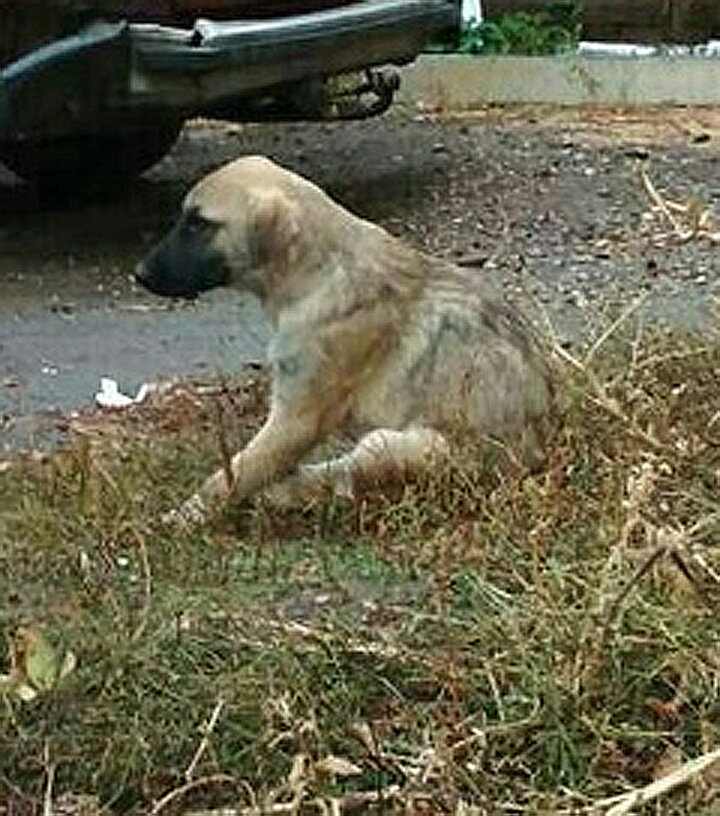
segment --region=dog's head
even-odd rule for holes
[[[223,167],[201,180],[186,196],[179,220],[164,238],[136,268],[136,279],[152,292],[161,295],[191,298],[206,290],[221,286],[232,286],[250,290],[264,300],[273,281],[294,259],[301,233],[301,210],[292,193],[293,175],[266,159],[258,157],[245,157]]]

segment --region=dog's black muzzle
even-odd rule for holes
[[[184,216],[148,256],[135,269],[135,279],[152,293],[164,296],[193,298],[204,291],[226,284],[228,279],[228,271],[222,254],[211,246],[212,230],[207,223]]]

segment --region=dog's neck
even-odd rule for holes
[[[341,318],[360,303],[367,306],[380,299],[393,302],[398,308],[421,294],[427,279],[427,264],[417,261],[421,253],[407,246],[378,226],[346,213],[352,221],[342,223],[335,233],[324,231],[322,242],[317,239],[318,231],[310,231],[302,236],[302,241],[277,265],[267,269],[267,285],[263,305],[275,329],[280,330],[283,325],[303,323],[310,325]],[[353,229],[341,229],[349,225]]]

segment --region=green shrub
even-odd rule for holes
[[[459,53],[486,54],[548,55],[575,51],[580,38],[582,25],[580,7],[573,3],[556,3],[541,11],[507,13],[497,19],[480,22],[473,20],[466,24],[462,33],[458,49]]]

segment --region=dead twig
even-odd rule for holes
[[[647,300],[649,293],[644,293],[629,304],[618,317],[600,336],[593,344],[581,363],[586,369],[593,357],[604,344],[633,313]]]
[[[700,599],[709,609],[713,609],[714,605],[708,595],[702,582],[691,568],[685,557],[684,553],[677,547],[671,547],[668,553],[668,556],[672,562],[679,570],[694,589]]]
[[[333,797],[329,800],[315,799],[306,801],[308,805],[314,805],[320,812],[339,813],[349,814],[366,808],[370,805],[393,800],[398,798],[404,793],[400,785],[392,785],[379,790],[351,792],[341,797]],[[190,811],[186,816],[287,816],[297,813],[302,803],[295,798],[288,802],[270,804],[258,806]],[[416,799],[426,798],[419,794],[413,794]]]
[[[221,455],[222,467],[225,477],[228,493],[232,494],[235,482],[232,467],[232,453],[229,446],[227,436],[224,420],[222,403],[218,396],[213,402],[216,418],[216,425],[218,442]]]
[[[209,740],[217,722],[225,703],[224,698],[219,698],[215,707],[207,724],[202,727],[203,737],[192,759],[185,772],[184,776],[187,782],[191,781],[195,770],[199,761],[209,745]]]
[[[681,225],[672,214],[664,199],[658,192],[652,183],[644,166],[639,165],[639,174],[644,187],[650,198],[663,215],[666,217],[678,237],[683,236],[684,232]]]
[[[44,793],[43,812],[43,816],[53,816],[53,791],[55,772],[57,767],[56,763],[50,761],[50,753],[49,742],[46,740],[44,747],[44,763],[46,775],[46,783]]]
[[[165,807],[191,790],[207,785],[218,784],[237,784],[236,778],[227,774],[217,774],[194,780],[171,790],[155,803],[150,813],[150,816],[157,816]]]
[[[714,243],[720,243],[720,232],[712,231],[712,212],[705,202],[696,198],[692,198],[685,203],[677,202],[664,198],[653,185],[644,166],[639,164],[639,174],[644,187],[654,205],[654,209],[660,212],[667,220],[671,226],[675,238],[684,243],[696,238],[705,238]],[[682,216],[689,225],[685,227],[675,214]]]
[[[639,806],[644,805],[686,783],[703,772],[720,759],[720,749],[716,749],[686,763],[674,772],[626,795],[621,802],[615,804],[606,812],[606,816],[623,816]],[[607,802],[598,802],[593,806],[593,810],[601,809],[607,806]]]
[[[664,450],[664,445],[648,432],[644,431],[629,417],[625,414],[617,400],[607,394],[606,389],[591,369],[578,360],[560,345],[556,345],[554,350],[556,354],[585,376],[595,393],[588,395],[589,399],[619,421],[626,426],[626,432],[631,436],[645,443],[656,451]]]
[[[618,614],[623,602],[633,588],[658,560],[664,557],[668,552],[668,548],[664,543],[656,548],[634,573],[630,580],[615,599],[609,608],[603,629],[603,641],[605,640],[612,625]]]
[[[137,642],[141,637],[145,630],[148,621],[152,598],[152,577],[149,557],[146,544],[142,535],[138,531],[133,528],[132,532],[135,538],[140,554],[143,567],[144,581],[145,600],[141,614],[140,620],[131,638],[131,642]]]
[[[345,813],[349,813],[366,808],[368,805],[391,800],[398,797],[401,792],[401,788],[397,784],[381,790],[365,791],[353,792],[341,797],[334,798],[340,812]]]

